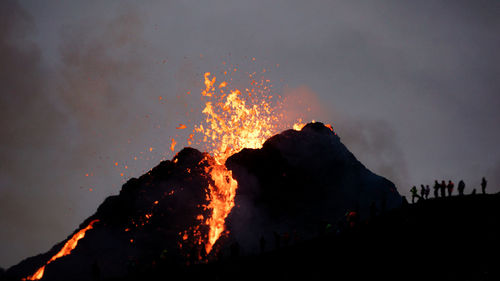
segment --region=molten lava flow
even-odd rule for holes
[[[237,89],[229,89],[229,82],[223,81],[216,86],[216,77],[207,72],[204,76],[205,88],[201,94],[207,100],[203,112],[206,118],[204,122],[195,127],[195,132],[201,135],[206,150],[213,156],[213,160],[205,159],[208,164],[207,173],[211,177],[213,184],[209,184],[207,193],[208,207],[212,214],[203,222],[209,227],[208,237],[203,238],[207,255],[212,250],[213,246],[225,230],[225,220],[234,206],[234,200],[238,183],[232,176],[232,172],[226,169],[225,164],[227,158],[245,148],[261,148],[266,139],[279,131],[283,126],[280,122],[283,115],[277,113],[278,106],[271,106],[272,98],[269,85],[264,84],[270,81],[268,80],[258,83],[253,80],[251,89],[245,89],[245,95]],[[200,234],[195,232],[194,237]]]
[[[205,88],[201,92],[202,100],[206,101],[202,112],[206,117],[202,123],[195,126],[187,141],[189,145],[193,143],[203,143],[203,149],[213,157],[205,157],[202,161],[207,167],[205,172],[209,175],[211,180],[207,189],[207,205],[203,205],[210,213],[206,216],[199,216],[200,225],[195,226],[184,232],[179,234],[182,241],[195,241],[195,245],[204,245],[206,255],[211,252],[215,243],[225,231],[225,221],[235,204],[234,201],[238,184],[232,176],[232,172],[226,169],[225,162],[232,155],[245,148],[261,148],[265,141],[280,130],[292,126],[283,123],[285,118],[282,101],[273,100],[270,81],[263,78],[260,82],[256,80],[256,73],[249,74],[251,85],[242,91],[231,87],[230,80],[218,82],[215,76],[208,72],[203,75]],[[300,118],[292,127],[299,131],[305,125]],[[205,237],[201,231],[201,225],[208,227],[208,233]],[[171,149],[174,150],[175,143],[173,139]],[[177,129],[184,129],[181,123]],[[198,254],[199,259],[204,255]],[[191,235],[194,239],[187,239]],[[224,76],[229,72],[225,71]]]
[[[232,176],[232,172],[227,170],[225,166],[214,163],[208,167],[206,171],[210,176],[214,183],[209,185],[208,189],[209,191],[208,198],[210,202],[207,207],[212,211],[211,217],[207,219],[206,223],[209,227],[208,240],[205,244],[206,253],[210,253],[213,246],[225,229],[225,220],[231,210],[234,206],[234,198],[236,194],[237,182]]]
[[[23,280],[38,280],[42,278],[44,274],[45,267],[50,263],[55,260],[59,258],[70,254],[72,250],[76,247],[79,240],[83,238],[84,238],[86,231],[93,228],[93,224],[99,221],[100,220],[92,220],[89,225],[83,229],[82,229],[75,234],[66,242],[61,250],[48,261],[45,265],[41,267],[32,275],[27,277],[28,278],[23,278]]]

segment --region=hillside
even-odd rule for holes
[[[292,240],[308,241],[323,233],[324,228],[341,220],[346,211],[355,210],[366,218],[371,203],[389,210],[400,205],[402,199],[391,181],[368,170],[342,143],[332,128],[317,122],[308,124],[299,131],[287,130],[268,139],[261,149],[244,149],[229,158],[225,166],[216,164],[211,156],[192,148],[184,148],[172,160],[164,161],[147,173],[138,178],[132,178],[122,188],[119,195],[111,196],[65,240],[53,246],[48,252],[28,258],[7,270],[5,276],[14,280],[25,278],[48,280],[61,280],[124,279],[136,276],[136,272],[151,274],[160,268],[169,270],[171,279],[178,272],[197,270],[220,260],[221,256],[240,251],[248,256],[260,252],[259,240],[271,241],[275,237],[280,237],[290,245]],[[212,202],[227,201],[227,191],[218,187],[230,181],[230,174],[238,183],[234,204],[219,238],[208,251],[206,246],[213,229],[209,223],[216,210],[210,208]],[[222,176],[214,178],[212,173],[215,168]],[[213,189],[218,189],[214,196]]]
[[[243,252],[225,255],[219,262],[203,265],[198,265],[179,271],[170,271],[160,266],[156,270],[149,272],[141,272],[127,280],[141,279],[148,280],[169,280],[178,278],[185,280],[500,280],[500,240],[500,194],[434,199],[392,210],[367,220],[362,220],[357,227],[347,228],[339,232],[339,227],[333,227],[320,236],[311,240],[293,242],[287,247],[276,248],[275,241],[268,241],[264,253],[247,256]]]

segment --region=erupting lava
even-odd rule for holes
[[[299,130],[305,125],[300,118],[294,125],[283,123],[284,116],[281,110],[280,100],[273,102],[270,81],[264,79],[260,82],[256,82],[250,73],[251,86],[243,91],[230,87],[229,82],[223,81],[217,84],[217,78],[207,71],[204,76],[205,88],[201,93],[206,105],[202,112],[205,116],[205,120],[195,127],[186,142],[190,145],[195,142],[194,137],[212,157],[207,156],[202,161],[207,167],[205,171],[210,177],[206,196],[207,204],[203,206],[210,214],[206,217],[200,214],[197,218],[208,230],[208,235],[201,235],[200,225],[191,228],[180,234],[183,241],[188,241],[189,231],[198,245],[203,246],[207,255],[213,250],[213,246],[225,231],[225,221],[235,204],[234,200],[238,183],[232,176],[232,172],[226,169],[225,162],[232,155],[245,148],[261,148],[265,141],[280,130],[289,127]],[[92,229],[94,224],[100,220],[93,220],[88,226],[80,230],[67,241],[62,249],[33,274],[22,280],[38,280],[43,277],[46,265],[59,258],[70,254],[77,245],[78,241],[84,237],[87,230]],[[177,143],[172,137],[170,147],[173,152]],[[180,123],[175,129],[184,130],[187,126]],[[202,260],[202,254],[197,257]]]
[[[210,73],[205,73],[205,82],[206,88],[202,93],[202,95],[209,98],[202,112],[206,115],[205,126],[201,125],[195,127],[195,131],[202,133],[204,137],[203,141],[207,144],[209,151],[216,160],[218,164],[223,164],[228,157],[244,148],[260,148],[267,138],[269,138],[278,128],[279,117],[273,114],[276,108],[270,105],[269,87],[262,85],[257,86],[251,90],[246,89],[246,95],[242,94],[238,89],[233,89],[225,90],[228,84],[225,80],[218,85],[219,95],[215,87],[216,78],[209,79]]]
[[[205,244],[205,248],[207,255],[212,250],[213,246],[225,230],[225,220],[233,207],[238,183],[232,176],[232,172],[226,169],[225,164],[227,158],[245,148],[261,148],[266,139],[270,137],[285,125],[280,123],[283,114],[278,114],[279,104],[272,106],[272,96],[270,90],[269,80],[263,80],[259,83],[252,80],[251,89],[245,89],[244,93],[237,89],[229,89],[229,84],[225,80],[216,85],[216,77],[207,72],[204,76],[205,89],[201,93],[204,98],[208,99],[202,112],[207,116],[202,124],[195,126],[194,133],[201,134],[201,139],[207,151],[213,156],[214,160],[205,159],[209,165],[207,172],[213,181],[208,187],[207,199],[209,203],[207,207],[211,212],[211,216],[203,222],[209,227],[208,237],[201,239],[199,232],[194,235],[199,237],[198,242]]]
[[[22,279],[23,280],[38,280],[42,278],[44,274],[45,268],[48,264],[55,260],[59,258],[70,254],[72,250],[76,247],[80,239],[84,238],[86,231],[93,228],[93,224],[100,220],[92,220],[88,226],[82,229],[72,236],[64,245],[61,250],[50,259],[45,265],[41,267],[32,275]]]

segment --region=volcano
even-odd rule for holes
[[[266,249],[262,245],[273,241],[283,247],[316,237],[329,228],[334,227],[345,217],[346,212],[356,212],[360,217],[368,216],[370,206],[380,209],[391,209],[401,205],[401,197],[392,182],[369,171],[341,142],[339,137],[331,128],[317,122],[308,124],[300,130],[287,130],[268,139],[260,149],[244,149],[228,158],[225,164],[238,184],[233,208],[226,220],[226,227],[217,241],[209,251],[203,243],[210,232],[209,226],[201,222],[212,216],[207,188],[214,184],[209,167],[213,166],[214,158],[193,148],[183,148],[172,160],[164,161],[147,173],[138,178],[133,178],[123,185],[119,195],[108,197],[98,208],[95,214],[86,219],[74,233],[45,253],[27,259],[7,270],[5,276],[13,280],[29,279],[64,280],[128,279],[159,267],[168,268],[172,277],[179,276],[191,266],[211,264],[237,250],[242,255],[249,255]],[[66,249],[64,254],[59,254],[77,234],[85,233],[70,250]],[[35,272],[44,266],[43,276],[34,276]]]

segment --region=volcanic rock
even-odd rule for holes
[[[206,161],[210,156],[191,148],[184,148],[170,161],[164,161],[147,173],[137,179],[133,178],[123,185],[119,195],[108,197],[99,207],[96,213],[84,221],[74,233],[87,226],[92,220],[99,220],[78,244],[71,254],[58,259],[47,265],[43,280],[93,280],[98,270],[100,279],[110,279],[136,275],[162,264],[174,267],[198,260],[203,251],[203,246],[196,243],[197,239],[192,234],[193,227],[198,226],[199,235],[206,235],[208,229],[199,223],[198,215],[208,216],[207,210],[203,207],[206,203],[206,188],[211,180],[205,171]],[[49,252],[25,260],[9,269],[6,275],[15,280],[19,280],[32,274],[62,248],[66,240],[54,246]]]
[[[169,277],[182,276],[187,264],[199,263],[199,259],[213,261],[242,245],[242,254],[257,251],[260,237],[270,242],[274,239],[284,245],[300,238],[305,239],[317,236],[328,225],[336,225],[348,210],[366,214],[369,206],[374,203],[381,209],[399,206],[401,199],[394,185],[388,180],[369,171],[351,154],[332,130],[320,123],[307,124],[301,131],[288,130],[267,140],[261,149],[245,149],[229,158],[226,164],[239,184],[235,200],[236,205],[227,220],[227,228],[230,234],[220,238],[209,257],[205,257],[204,246],[199,243],[199,237],[206,237],[209,228],[201,221],[210,215],[207,205],[207,186],[213,183],[207,172],[207,167],[213,160],[209,155],[192,148],[184,148],[170,161],[164,161],[147,173],[137,179],[133,178],[123,185],[119,195],[108,197],[99,207],[96,213],[83,222],[75,232],[86,227],[91,221],[98,220],[70,254],[54,261],[46,266],[44,280],[140,279],[146,272],[157,272],[158,267],[169,272]],[[13,280],[19,280],[32,274],[62,248],[66,240],[51,248],[48,252],[27,259],[7,270],[4,275]]]
[[[239,183],[235,202],[236,206],[231,213],[227,223],[233,238],[246,252],[256,252],[259,238],[273,243],[287,243],[291,240],[306,239],[318,236],[329,228],[337,228],[338,223],[344,218],[347,211],[355,211],[362,217],[368,217],[370,205],[380,211],[398,207],[401,203],[401,197],[392,182],[371,172],[341,143],[339,138],[332,129],[317,122],[308,124],[300,131],[288,130],[272,137],[266,141],[261,149],[245,149],[227,159],[226,166],[233,171],[233,176]]]

